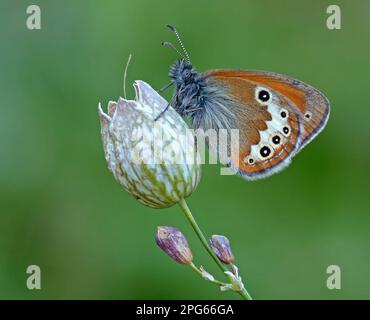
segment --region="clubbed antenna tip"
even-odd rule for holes
[[[166,26],[174,32],[176,32],[176,28],[173,26],[169,24],[166,24]]]
[[[165,25],[173,32],[174,32],[185,56],[187,61],[190,63],[190,59],[187,51],[184,45],[183,44],[181,39],[175,27],[169,24]]]

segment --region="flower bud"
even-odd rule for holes
[[[98,109],[101,126],[101,132],[105,156],[109,168],[115,178],[122,186],[128,192],[143,204],[153,208],[164,208],[169,207],[192,194],[199,182],[201,174],[200,164],[201,160],[194,143],[194,136],[180,115],[170,106],[157,120],[156,118],[169,104],[153,89],[146,83],[142,81],[136,81],[134,85],[137,97],[134,101],[120,98],[117,102],[109,102],[107,114],[102,111],[100,104]]]
[[[193,259],[192,253],[190,249],[187,241],[183,234],[177,229],[172,227],[166,226],[161,226],[157,228],[156,241],[157,245],[175,261],[181,264],[190,264]]]
[[[232,253],[229,241],[225,236],[219,235],[213,235],[209,241],[209,244],[212,249],[216,255],[223,263],[228,264],[233,263],[234,259],[234,257]]]

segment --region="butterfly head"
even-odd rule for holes
[[[180,59],[175,62],[171,67],[169,73],[170,78],[176,86],[178,88],[182,87],[182,86],[190,84],[194,81],[197,74],[197,73],[193,67],[190,62],[184,59]]]

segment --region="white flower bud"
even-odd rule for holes
[[[146,83],[142,81],[136,81],[134,85],[136,93],[136,100],[128,100],[121,98],[116,102],[108,102],[108,114],[104,113],[100,105],[98,109],[101,126],[101,132],[106,161],[111,172],[124,189],[135,197],[138,201],[152,208],[162,208],[169,207],[191,194],[197,186],[201,177],[200,157],[195,148],[194,137],[184,121],[171,106],[157,121],[153,121],[167,106],[167,101]]]

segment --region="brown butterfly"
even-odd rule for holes
[[[244,70],[212,70],[202,73],[196,72],[191,63],[187,52],[174,26],[167,25],[175,33],[185,55],[171,66],[170,72],[171,84],[175,84],[175,92],[173,100],[175,110],[182,116],[189,116],[194,128],[209,129],[239,129],[239,149],[236,157],[230,157],[227,163],[223,160],[219,152],[220,160],[247,179],[258,179],[279,171],[289,164],[292,157],[296,154],[315,137],[326,126],[330,111],[328,99],[316,89],[300,81],[272,72]],[[171,46],[181,56],[180,52],[170,43],[165,41],[164,45]]]

